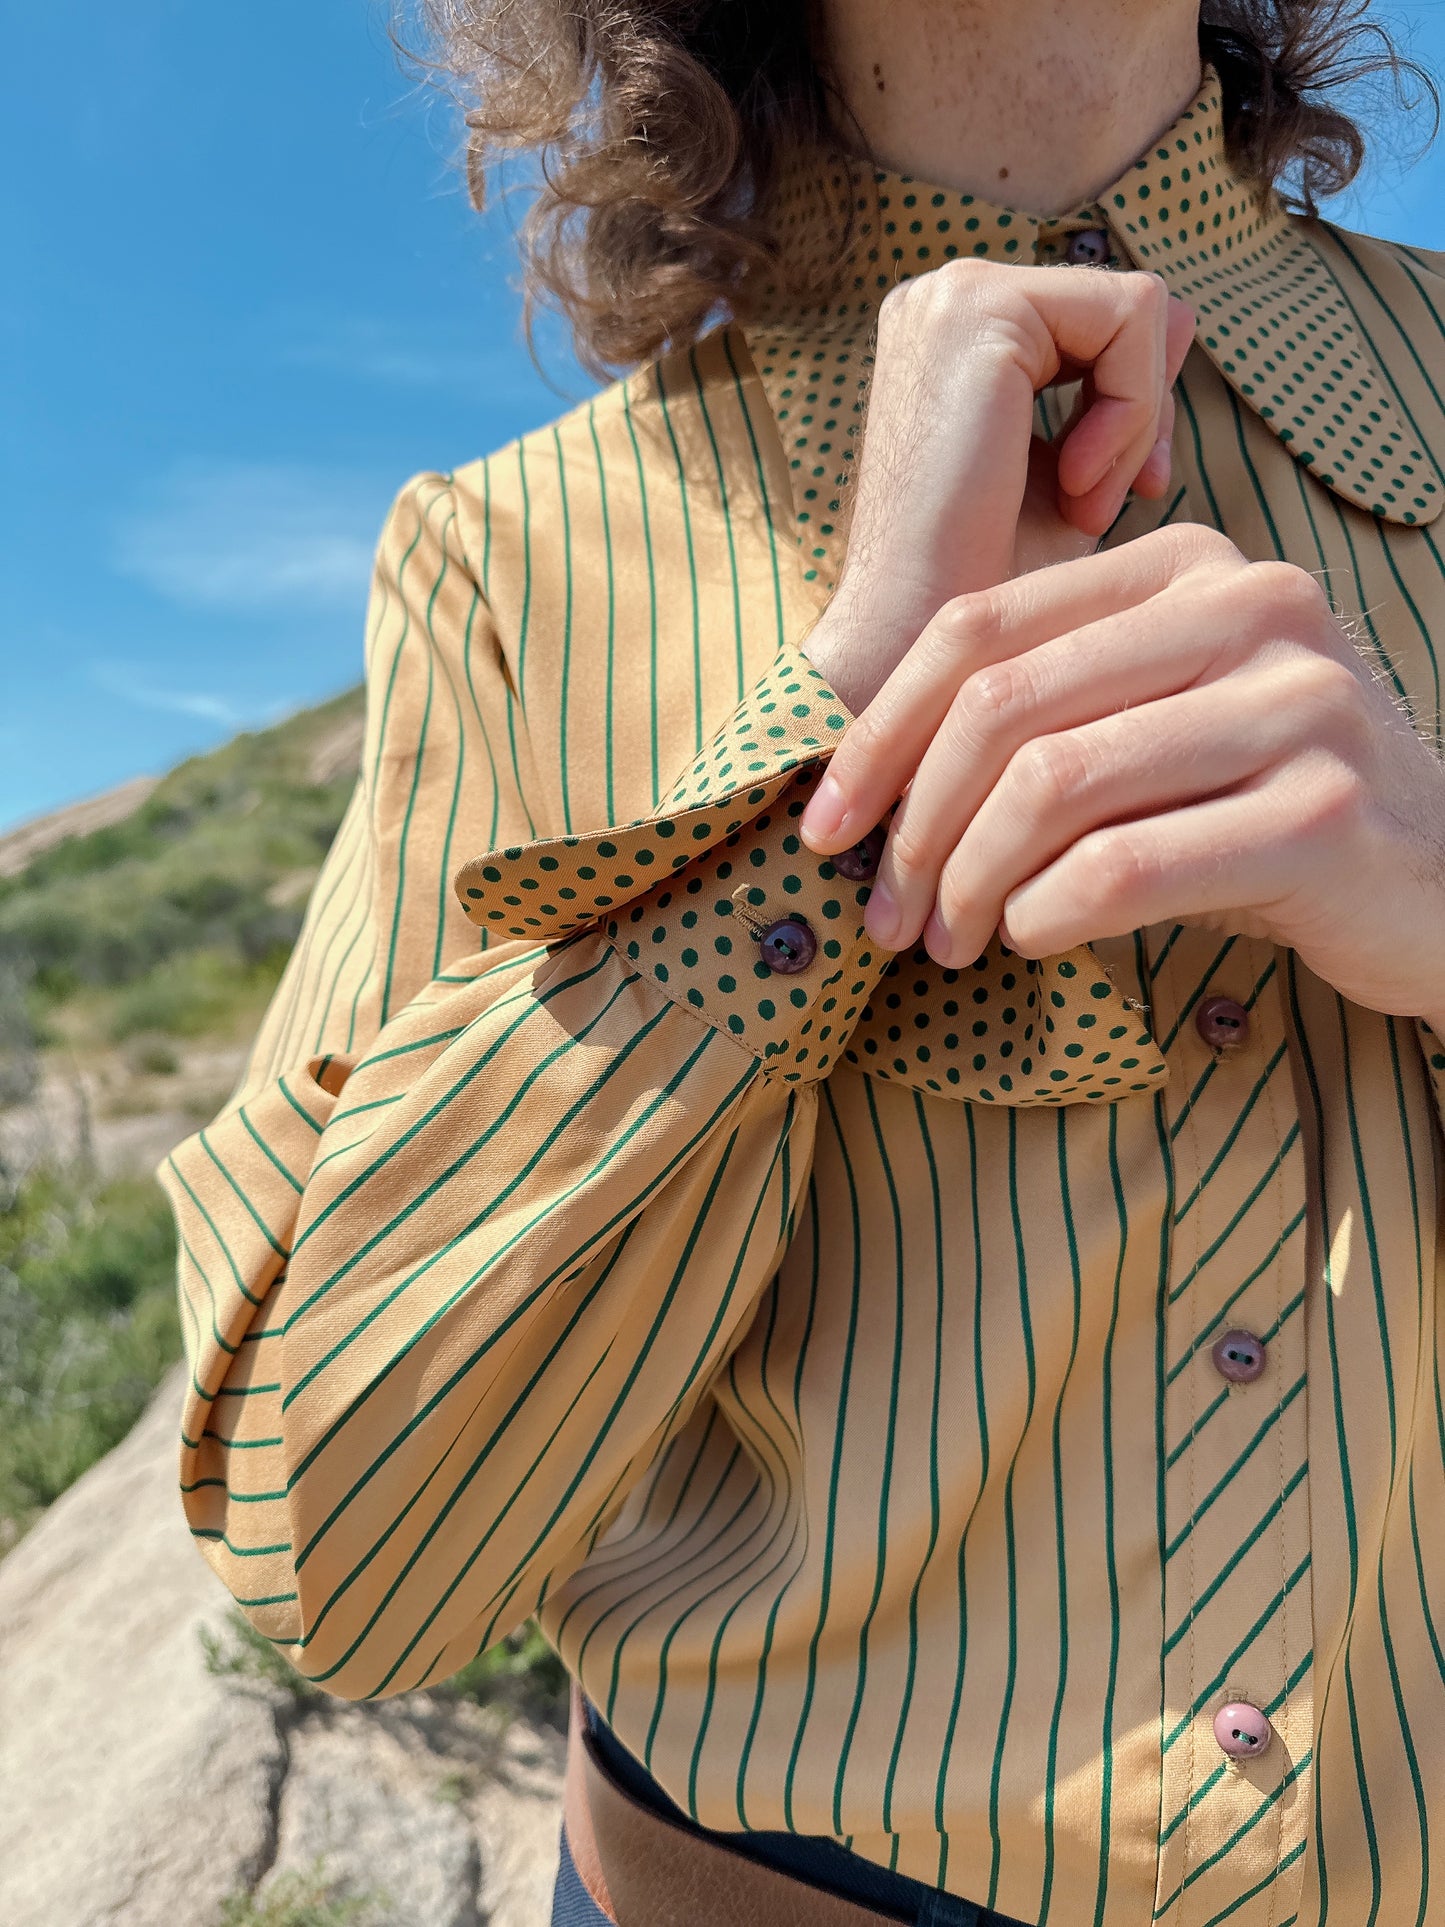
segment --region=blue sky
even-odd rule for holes
[[[546,339],[547,385],[521,346],[508,208],[479,219],[467,206],[455,165],[451,112],[401,71],[386,35],[387,0],[255,0],[224,7],[193,0],[76,1],[9,9],[0,86],[0,367],[0,511],[7,591],[0,619],[0,827],[179,759],[356,682],[371,551],[389,499],[412,472],[454,466],[557,414],[590,389],[554,327]],[[1429,122],[1424,111],[1405,125],[1387,118],[1364,180],[1325,211],[1345,225],[1445,250],[1445,135],[1425,160],[1407,165]],[[1380,6],[1416,57],[1445,77],[1445,0]]]

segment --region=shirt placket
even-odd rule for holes
[[[1158,1439],[1164,1643],[1160,1852],[1155,1918],[1176,1927],[1199,1927],[1227,1916],[1235,1927],[1280,1927],[1296,1915],[1310,1805],[1313,1719],[1305,1308],[1305,1170],[1275,949],[1267,942],[1168,925],[1148,931],[1151,1027],[1171,1069],[1160,1100],[1173,1176],[1171,1255],[1161,1281]]]

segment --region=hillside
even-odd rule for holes
[[[307,1685],[241,1616],[193,1545],[175,1489],[175,1429],[183,1377],[171,1216],[150,1169],[168,1148],[212,1114],[232,1087],[261,1009],[280,973],[354,782],[363,716],[359,690],[186,763],[159,781],[128,785],[0,838],[0,1784],[0,1917],[11,1927],[343,1927],[541,1927],[557,1865],[566,1675],[534,1627],[516,1633],[433,1690],[345,1707]]]
[[[148,1173],[168,1148],[214,1113],[233,1085],[248,1041],[298,931],[306,899],[355,781],[363,698],[359,689],[183,764],[157,782],[143,779],[0,838],[0,1554],[134,1423],[157,1381],[180,1354],[169,1211]]]

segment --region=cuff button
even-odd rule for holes
[[[883,825],[878,825],[852,846],[834,855],[831,859],[834,869],[847,880],[856,882],[868,880],[876,873],[884,845],[886,833]]]
[[[764,962],[771,971],[781,974],[793,974],[806,970],[816,956],[817,944],[813,931],[806,921],[798,917],[789,917],[772,922],[757,934]]]

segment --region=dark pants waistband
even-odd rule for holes
[[[831,1837],[802,1835],[784,1831],[728,1831],[722,1836],[728,1846],[782,1872],[893,1917],[911,1927],[1028,1927],[1023,1923],[890,1870],[855,1853]],[[591,1701],[583,1700],[589,1731],[608,1771],[633,1797],[693,1832],[705,1832],[673,1800],[612,1732]]]

